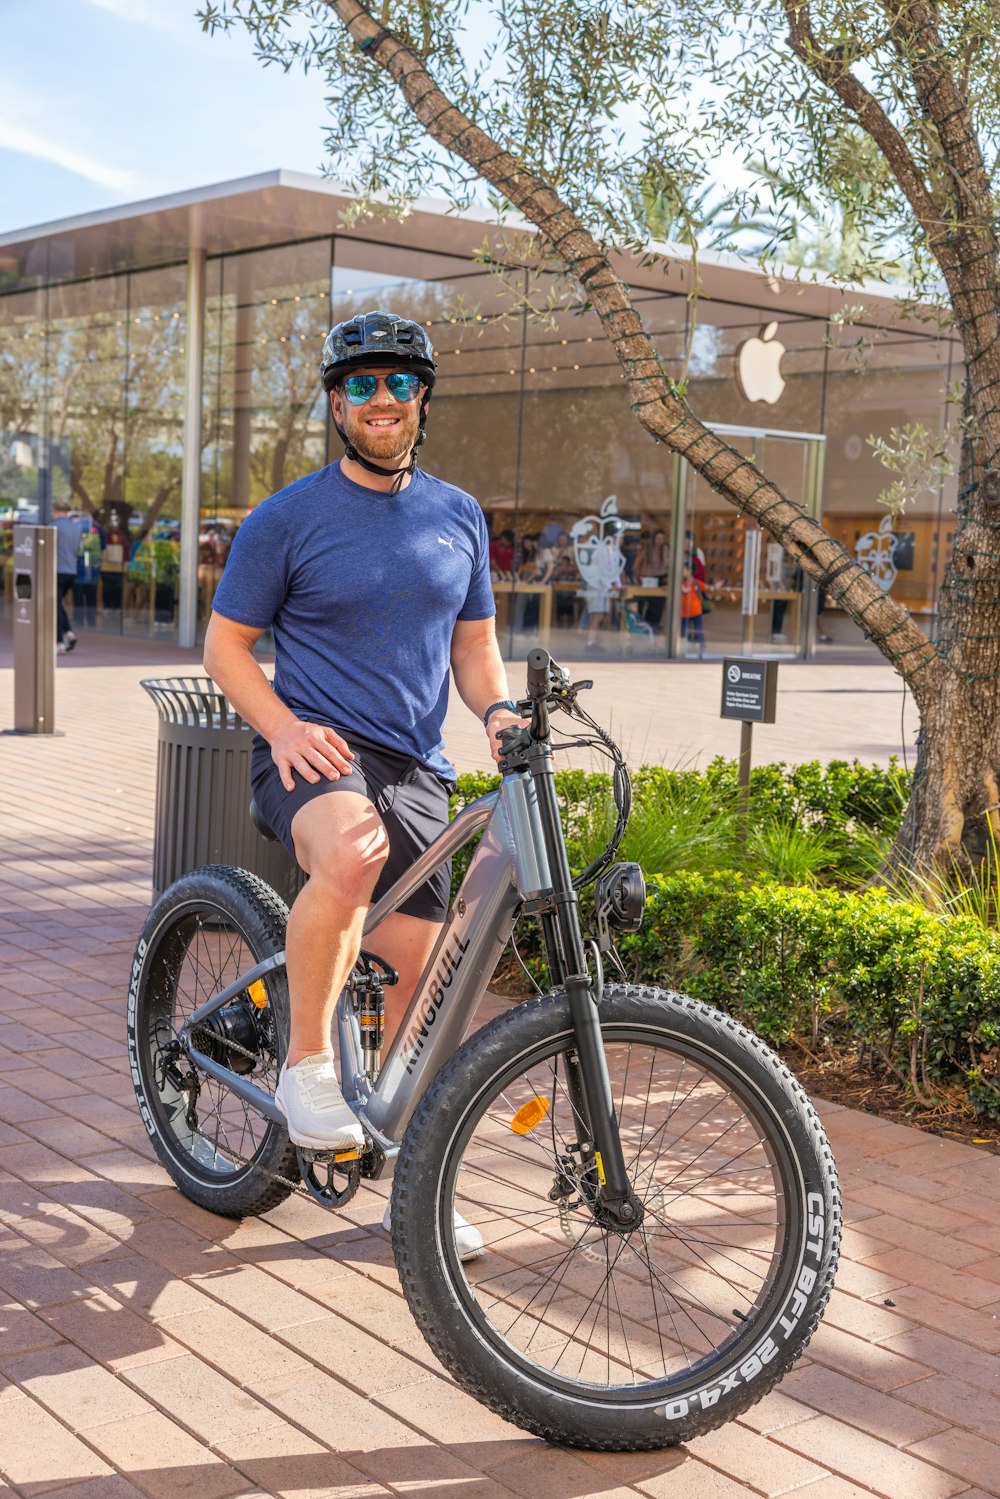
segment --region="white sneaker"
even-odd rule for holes
[[[275,1093],[275,1102],[285,1116],[290,1139],[299,1146],[316,1149],[342,1149],[364,1146],[364,1135],[361,1125],[345,1101],[338,1082],[332,1056],[326,1052],[308,1056],[292,1066],[282,1065]]]
[[[475,1260],[485,1253],[485,1245],[482,1235],[455,1210],[454,1215],[455,1243],[459,1258],[463,1263]],[[391,1205],[387,1205],[383,1216],[382,1227],[391,1234]]]

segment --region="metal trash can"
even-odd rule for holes
[[[252,730],[207,676],[142,680],[141,685],[155,701],[159,712],[153,881],[156,897],[177,878],[195,868],[209,864],[235,865],[258,874],[290,905],[306,878],[280,843],[266,840],[256,831],[249,817]]]

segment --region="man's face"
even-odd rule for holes
[[[386,389],[384,377],[403,366],[388,364],[357,371],[379,377],[374,395],[364,404],[356,407],[348,400],[339,386],[331,393],[333,415],[358,453],[372,461],[389,464],[408,456],[418,436],[420,406],[425,390],[422,384],[415,400],[401,403]]]

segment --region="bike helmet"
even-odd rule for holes
[[[414,369],[429,388],[434,386],[436,375],[436,364],[430,340],[421,324],[390,312],[372,311],[339,323],[332,328],[324,342],[320,370],[324,389],[329,393],[346,373],[368,366],[398,362]]]
[[[384,476],[388,474],[397,476],[391,493],[397,493],[405,477],[416,469],[416,449],[426,440],[426,419],[431,390],[436,380],[436,366],[432,344],[424,329],[419,323],[387,311],[371,311],[334,325],[324,341],[320,370],[323,387],[329,394],[345,375],[367,367],[398,363],[413,370],[427,388],[420,402],[418,434],[406,465],[400,469],[388,469],[365,458],[356,451],[339,422],[334,423],[345,446],[346,456],[371,472]]]

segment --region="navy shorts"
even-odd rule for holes
[[[376,902],[448,824],[449,795],[454,789],[454,782],[444,780],[414,758],[370,743],[337,729],[354,753],[351,774],[332,781],[322,776],[316,784],[307,781],[293,770],[294,790],[286,791],[271,756],[270,746],[260,735],[254,735],[251,763],[251,789],[261,816],[294,859],[295,855],[290,825],[298,809],[317,796],[346,791],[367,796],[383,821],[389,838],[390,852],[372,896]],[[401,905],[400,912],[431,921],[444,921],[450,905],[451,863],[450,859]]]

